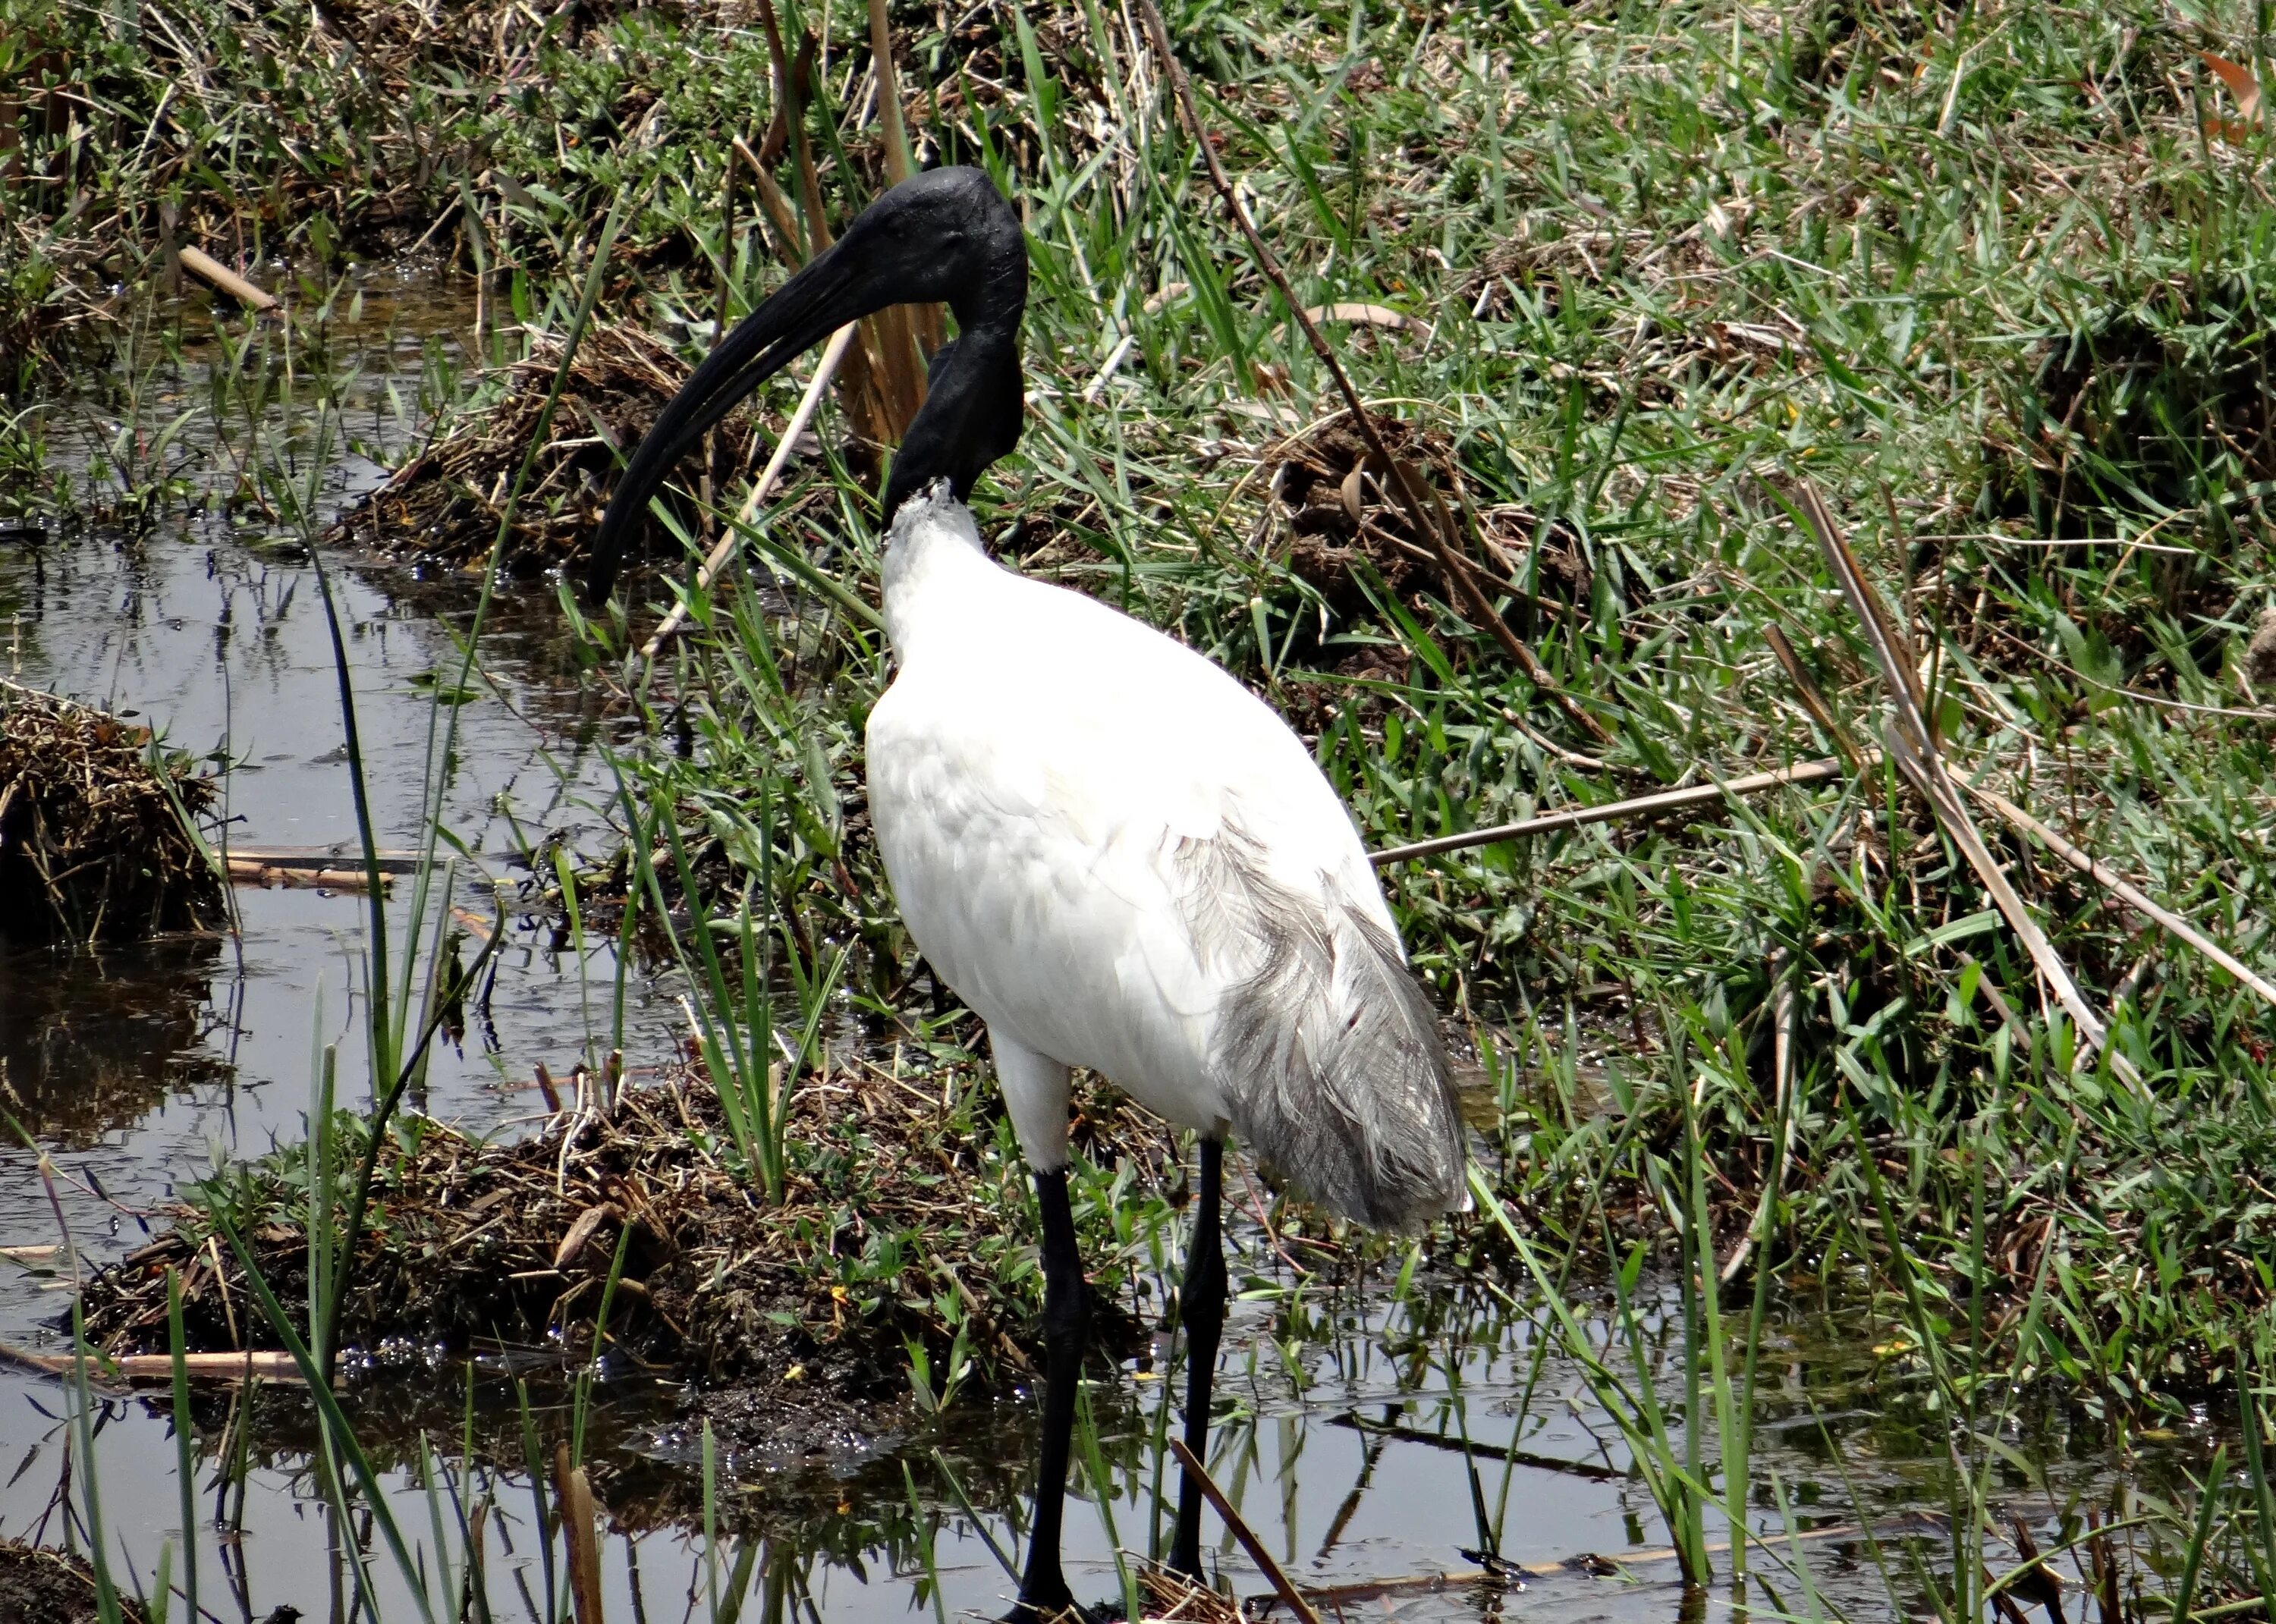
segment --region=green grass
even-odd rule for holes
[[[1996,785],[2255,962],[2265,962],[2270,747],[2241,643],[2270,590],[2256,299],[2269,216],[2250,181],[2262,139],[2207,140],[2191,93],[2199,44],[2249,56],[2242,13],[2187,34],[2161,13],[1859,7],[1782,26],[1708,4],[1643,12],[1519,9],[1491,25],[1392,11],[1187,11],[1180,22],[1227,156],[1305,301],[1367,300],[1405,312],[1421,330],[1350,330],[1340,346],[1364,393],[1431,436],[1514,626],[1594,728],[1513,667],[1427,573],[1392,586],[1396,555],[1339,553],[1348,586],[1287,562],[1319,520],[1271,498],[1283,430],[1333,408],[1322,376],[1227,228],[1164,102],[1131,100],[1128,39],[1087,12],[1058,18],[1047,56],[1006,46],[1004,91],[955,98],[928,129],[944,155],[993,163],[1028,209],[1033,273],[1028,435],[979,503],[990,535],[1020,526],[1024,568],[1114,601],[1222,659],[1316,733],[1322,763],[1381,846],[1818,755],[1881,727],[1878,679],[1814,549],[1757,482],[1807,474],[1842,512],[1885,599],[1911,626],[1954,770]],[[1751,1228],[1788,1291],[1912,1276],[1946,1325],[1980,1296],[1985,1360],[2104,1401],[2153,1406],[2223,1388],[2265,1331],[2273,1264],[2253,1172],[2269,1122],[2267,1007],[2017,837],[1989,838],[2139,1081],[2083,1052],[1953,844],[1888,769],[1668,824],[1616,824],[1405,866],[1388,876],[1417,964],[1506,1061],[1503,1188],[1564,1241],[1598,1251],[1582,1192],[1605,1191],[1639,1233],[1660,1233],[1688,1097],[1724,1256]],[[743,600],[703,620],[671,687],[701,740],[692,760],[649,769],[746,881],[762,877],[863,938],[872,1006],[891,1009],[909,952],[858,831],[858,722],[885,674],[869,626],[811,596],[792,618]],[[758,541],[875,591],[867,489],[830,463]],[[1790,1071],[1785,1177],[1765,1198],[1779,1120],[1774,1010],[1784,1001]],[[1843,738],[1814,723],[1769,641],[1785,635]],[[755,840],[738,797],[762,781],[795,813]],[[1093,383],[1124,336],[1136,342],[1111,380]],[[1882,1216],[1859,1147],[1890,1183]],[[2045,1263],[2045,1312],[2024,1312]]]
[[[1378,304],[1413,323],[1337,332],[1362,392],[1418,432],[1477,561],[1554,690],[1516,671],[1436,574],[1273,496],[1287,432],[1332,409],[1324,378],[1228,228],[1128,30],[1088,7],[945,39],[907,18],[899,72],[922,154],[989,164],[1027,209],[1033,272],[1028,436],[979,500],[990,534],[1015,530],[1020,567],[1114,601],[1223,660],[1303,725],[1373,843],[1385,845],[1814,756],[1878,732],[1883,705],[1857,626],[1764,480],[1808,475],[1846,518],[1870,573],[1926,653],[1931,709],[1955,770],[2003,789],[2256,963],[2265,955],[2270,746],[2241,644],[2272,590],[2261,504],[2272,471],[2257,302],[2272,216],[2252,179],[2266,138],[2200,130],[2219,99],[2195,52],[2253,55],[2247,12],[1839,6],[1782,22],[1707,3],[1642,11],[1521,6],[1489,19],[1377,8],[1180,7],[1172,19],[1250,206],[1307,302]],[[2050,1308],[1996,1357],[2101,1400],[2154,1405],[2226,1388],[2276,1293],[2256,1168],[2270,1124],[2267,1008],[2038,850],[1992,829],[1992,844],[2127,1061],[2089,1064],[1949,839],[1886,769],[1673,823],[1613,824],[1402,866],[1386,876],[1418,966],[1502,1060],[1504,1190],[1574,1244],[1589,1221],[1567,1192],[1604,1189],[1650,1223],[1689,1097],[1724,1249],[1751,1228],[1787,1290],[1897,1269],[1857,1153],[1871,1148],[1931,1301],[1982,1290],[1992,1330],[2014,1333],[2045,1256]],[[763,37],[640,11],[528,44],[527,88],[505,89],[433,42],[408,43],[403,110],[488,154],[482,171],[415,162],[346,97],[337,122],[355,170],[485,273],[498,305],[563,321],[605,205],[626,211],[599,311],[702,343],[687,323],[754,305],[779,271],[747,196],[725,235],[725,135],[770,112]],[[859,726],[886,672],[872,625],[823,594],[780,604],[733,592],[703,604],[653,715],[696,747],[627,762],[636,819],[667,804],[726,926],[684,937],[717,1035],[845,948],[848,996],[890,1026],[912,960],[861,823]],[[835,456],[808,466],[751,549],[875,596],[869,467]],[[809,133],[839,220],[880,181],[859,17],[848,9],[786,18],[831,42]],[[265,229],[315,269],[346,250],[295,159],[275,163]],[[715,1057],[755,1167],[778,1165],[770,1087],[735,1041]],[[734,961],[743,898],[773,899],[781,987],[759,989]],[[289,82],[247,96],[233,130],[289,125]],[[1775,629],[1830,706],[1828,737],[1770,645]],[[1771,1074],[1779,1006],[1791,1063],[1786,1131]],[[1765,1196],[1772,1138],[1790,1136],[1781,1188]],[[120,109],[152,87],[116,67]]]

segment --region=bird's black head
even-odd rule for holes
[[[909,427],[885,489],[885,518],[908,496],[943,477],[963,500],[983,470],[1017,444],[1023,404],[1017,338],[1026,298],[1028,270],[1021,222],[983,171],[967,166],[928,171],[890,189],[859,216],[835,245],[802,268],[710,353],[641,441],[618,482],[596,538],[587,585],[594,602],[606,600],[624,551],[645,520],[649,503],[681,455],[763,382],[841,326],[897,303],[945,301],[956,318],[960,334],[932,358],[926,403]]]

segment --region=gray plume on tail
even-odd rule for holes
[[[1449,1062],[1430,1008],[1392,933],[1356,907],[1338,899],[1324,907],[1271,879],[1256,843],[1229,828],[1213,839],[1181,842],[1177,856],[1185,878],[1187,920],[1204,959],[1240,948],[1262,957],[1221,1010],[1215,1039],[1221,1081],[1237,1135],[1260,1160],[1320,1205],[1375,1228],[1408,1231],[1438,1214],[1466,1205],[1466,1138]]]

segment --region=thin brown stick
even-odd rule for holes
[[[918,364],[916,312],[897,305],[877,313],[872,320],[884,391],[891,412],[888,426],[892,438],[899,439],[922,405],[926,385],[925,373]],[[869,0],[869,11],[876,91],[888,186],[897,185],[910,175],[899,86],[892,62],[886,0]]]
[[[474,1601],[478,1597],[486,1598],[489,1594],[485,1534],[491,1502],[485,1499],[477,1501],[469,1513],[466,1552],[467,1567],[464,1576],[459,1617],[464,1620],[474,1613]]]
[[[371,876],[362,869],[311,868],[300,865],[266,865],[255,860],[232,855],[225,862],[226,877],[232,884],[261,888],[299,888],[366,892],[369,889]],[[383,873],[379,883],[385,887],[391,877]]]
[[[242,1379],[255,1376],[272,1381],[300,1381],[299,1369],[289,1353],[272,1350],[186,1353],[182,1356],[186,1373],[194,1379]],[[87,1361],[88,1377],[98,1384],[112,1379],[128,1384],[171,1380],[173,1366],[172,1355],[108,1355],[92,1353]],[[0,1363],[59,1377],[72,1374],[78,1362],[72,1355],[42,1354],[0,1342]]]
[[[1281,1600],[1287,1605],[1303,1624],[1321,1624],[1319,1615],[1210,1476],[1204,1465],[1180,1438],[1169,1439],[1172,1450],[1191,1480],[1202,1491],[1250,1557],[1268,1578]],[[1152,0],[1142,0],[1150,13]]]
[[[327,847],[299,848],[231,847],[231,862],[242,861],[267,869],[325,869],[353,860],[353,854]],[[374,863],[383,875],[412,872],[428,865],[426,860],[415,851],[381,849],[373,854]]]
[[[1308,309],[1299,302],[1281,266],[1250,220],[1209,137],[1187,75],[1172,46],[1166,26],[1154,0],[1139,0],[1140,11],[1211,183],[1263,274],[1279,293],[1316,356],[1334,380],[1371,455],[1391,474],[1391,482],[1414,530],[1431,543],[1445,577],[1468,613],[1521,668],[1536,687],[1553,697],[1573,719],[1600,743],[1611,743],[1612,736],[1577,700],[1557,685],[1538,659],[1494,609],[1449,534],[1452,526],[1438,521],[1412,465],[1392,455],[1356,390]]]
[[[909,178],[911,171],[899,87],[891,55],[887,0],[869,0],[869,15],[880,125],[884,145],[884,156],[888,185],[896,185]]]
[[[185,246],[178,250],[181,266],[211,285],[244,307],[261,313],[273,310],[278,304],[275,298],[193,246]]]
[[[805,132],[805,88],[792,70],[772,0],[758,0],[758,9],[774,65],[777,93],[785,114],[789,151],[793,162],[799,206],[804,219],[804,252],[809,259],[830,248],[834,239],[829,227],[810,143]],[[839,370],[838,392],[856,440],[880,445],[889,439],[890,405],[884,397],[871,353],[876,329],[873,320],[863,323],[863,339],[852,345]],[[801,58],[811,35],[801,41]]]
[[[767,130],[761,140],[755,162],[758,165],[770,169],[786,151],[790,132],[788,105],[780,80],[775,81],[775,108]],[[818,42],[810,32],[802,37],[798,58],[788,69],[795,95],[802,100],[808,91]],[[770,12],[767,21],[771,59],[779,56],[782,41]]]
[[[1718,801],[1726,798],[1755,794],[1782,786],[1814,784],[1842,776],[1847,769],[1841,758],[1827,757],[1774,770],[1547,815],[1497,826],[1381,850],[1371,854],[1370,861],[1377,868],[1419,857],[1539,835],[1588,824],[1645,816]]]
[[[771,120],[755,152],[740,134],[733,138],[731,148],[751,172],[762,210],[778,239],[778,256],[793,269],[803,265],[808,257],[792,203],[772,176],[771,169],[787,149],[790,135],[789,110],[793,102],[803,97],[809,84],[816,43],[810,34],[804,37],[794,65],[782,61],[782,42],[770,9],[766,16],[775,103]]]
[[[770,175],[761,155],[754,152],[740,135],[732,140],[732,149],[751,172],[761,207],[777,239],[778,256],[793,269],[803,265],[807,258],[793,206]]]
[[[888,185],[897,185],[909,178],[913,169],[900,89],[891,52],[887,0],[869,0],[869,23]],[[906,307],[901,311],[903,328],[927,355],[939,348],[944,334],[941,307],[936,302]],[[922,406],[927,381],[921,367],[914,376],[914,405]]]
[[[2085,873],[2136,911],[2197,950],[2270,1005],[2276,1006],[2276,984],[2272,984],[2178,914],[2155,901],[2120,874],[2070,842],[2004,795],[1961,779],[1960,788],[1990,808],[2016,829],[2037,839],[2054,854],[2081,872]]]

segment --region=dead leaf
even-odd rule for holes
[[[1190,291],[1188,283],[1181,281],[1172,281],[1165,284],[1144,301],[1141,313],[1152,316],[1171,301],[1183,297]]]
[[[1308,307],[1303,313],[1306,320],[1316,326],[1323,323],[1340,323],[1381,327],[1396,330],[1404,330],[1419,325],[1414,319],[1399,311],[1377,304],[1360,302],[1339,302]],[[1271,337],[1275,342],[1286,333],[1286,323],[1274,328]]]
[[[2257,125],[2261,120],[2262,86],[2249,69],[2208,51],[2200,51],[2201,60],[2220,80],[2236,103],[2242,118],[2248,125]],[[2234,139],[2235,126],[2225,121],[2214,120],[2208,123],[2208,130]]]
[[[582,1250],[605,1222],[618,1214],[614,1203],[602,1203],[580,1212],[558,1247],[552,1261],[552,1266],[557,1270],[562,1269]]]

